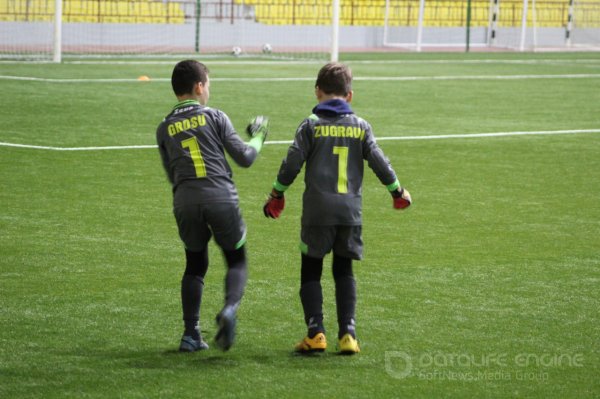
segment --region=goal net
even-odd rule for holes
[[[463,48],[467,46],[488,49],[537,50],[600,49],[600,0],[456,0],[452,1],[434,0],[383,0],[384,4],[383,33],[383,46],[405,48],[419,51],[425,48]]]
[[[585,0],[492,0],[490,8],[491,22],[489,30],[488,42],[489,46],[521,50],[557,50],[582,49],[600,50],[600,2]]]
[[[87,0],[0,0],[0,58],[56,58],[56,51],[65,56],[151,56],[183,54],[190,55],[223,55],[323,59],[329,58],[332,46],[332,3],[314,0]],[[62,9],[57,16],[57,6]]]

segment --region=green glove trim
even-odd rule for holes
[[[284,192],[290,187],[282,184],[277,180],[275,180],[275,182],[273,184],[273,188],[278,191],[283,193]]]
[[[265,138],[264,137],[264,133],[261,132],[252,138],[248,143],[249,146],[256,149],[257,153],[261,153],[260,152],[263,146]]]
[[[387,185],[386,187],[390,192],[394,191],[400,187],[400,184],[397,178],[394,183]]]

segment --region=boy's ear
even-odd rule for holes
[[[194,94],[198,95],[202,94],[202,93],[204,89],[202,82],[197,82],[194,86]]]
[[[319,101],[322,98],[323,94],[323,93],[319,87],[317,86],[315,86],[315,95]]]
[[[351,103],[351,102],[353,98],[353,91],[351,91],[346,95],[346,99],[345,97],[347,103]]]

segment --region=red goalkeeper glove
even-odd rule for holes
[[[404,209],[408,207],[412,204],[412,200],[409,192],[401,187],[391,192],[393,199],[393,207],[396,209]]]
[[[279,217],[285,206],[285,198],[283,192],[281,192],[274,190],[271,192],[267,201],[263,207],[263,211],[265,216],[271,218],[276,219]]]

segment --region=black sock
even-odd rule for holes
[[[204,284],[204,279],[208,266],[208,252],[206,248],[202,251],[198,252],[194,252],[186,250],[186,268],[181,283],[181,296],[184,325],[185,330],[184,335],[190,336],[197,341],[200,337],[200,328],[199,324],[201,303]]]
[[[304,312],[306,324],[308,328],[308,336],[311,338],[320,332],[325,332],[323,324],[323,319],[322,304],[323,300],[322,293],[322,288],[319,281],[312,281],[302,284],[300,291],[300,297]]]
[[[187,274],[183,276],[181,283],[181,296],[183,312],[183,317],[185,330],[184,335],[190,336],[194,339],[198,340],[200,336],[199,317],[200,308],[204,283],[203,278],[199,276]]]
[[[302,256],[301,279],[300,297],[303,308],[306,324],[308,328],[308,336],[311,338],[321,332],[326,332],[323,323],[323,315],[322,306],[323,300],[322,289],[320,281],[322,272],[323,259],[309,257],[303,254]]]
[[[355,326],[356,290],[356,284],[352,270],[352,260],[334,254],[333,265],[333,272],[335,284],[337,314],[338,316],[338,339],[349,332],[356,339]]]
[[[225,305],[228,306],[238,307],[241,300],[242,299],[248,276],[246,254],[244,245],[237,250],[223,251],[227,264],[228,269],[225,279]]]

